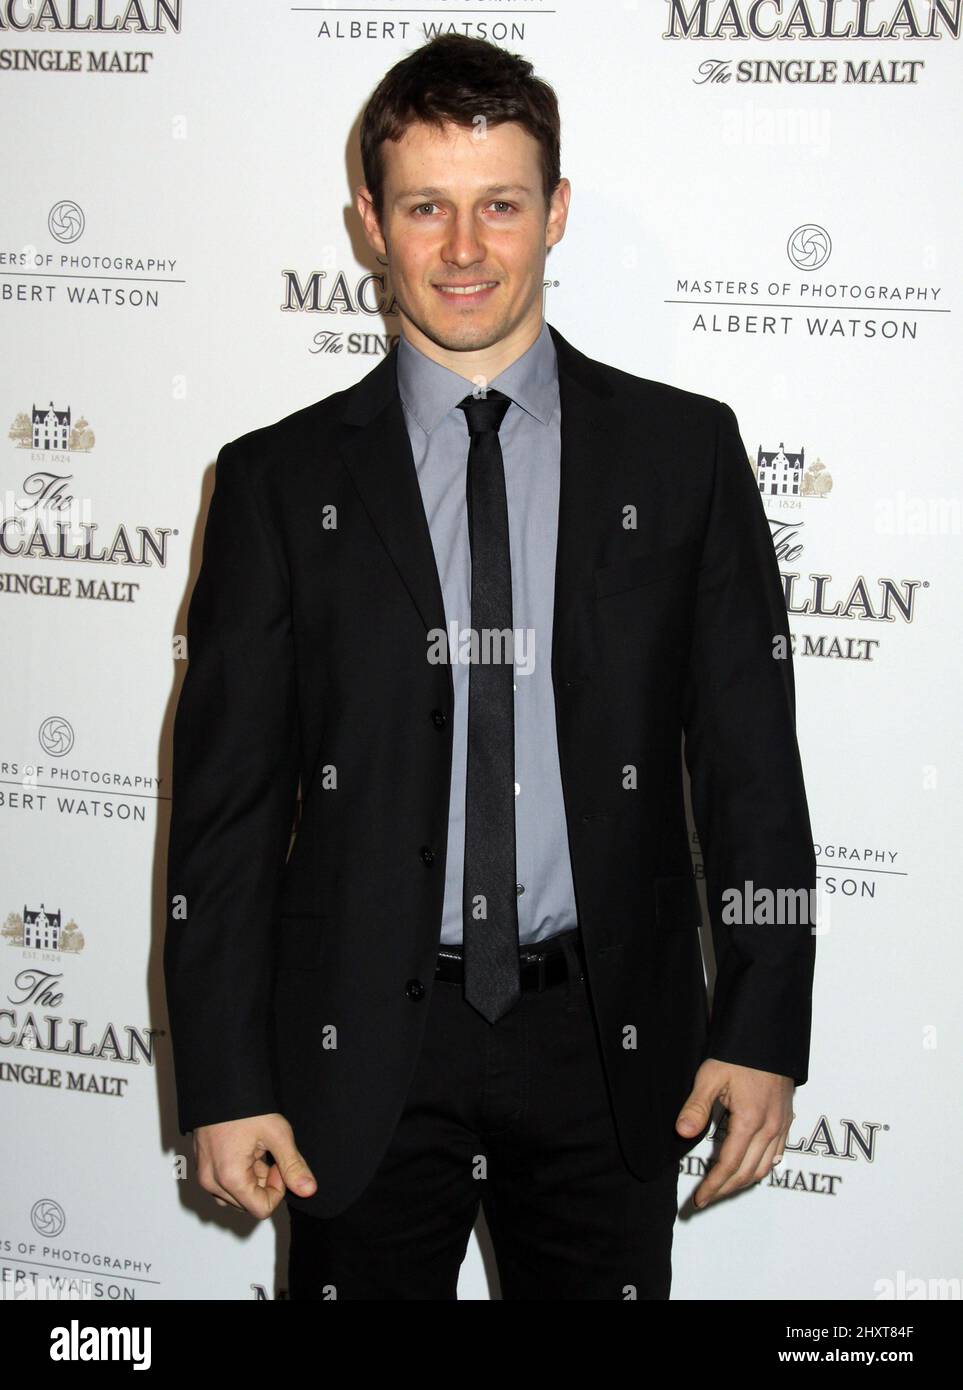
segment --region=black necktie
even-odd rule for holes
[[[520,997],[519,947],[516,888],[514,766],[514,676],[511,573],[506,485],[498,431],[512,400],[491,387],[481,396],[468,395],[458,403],[466,416],[470,437],[466,494],[471,561],[471,631],[474,644],[469,681],[463,929],[464,994],[467,1001],[492,1024],[510,1010]]]

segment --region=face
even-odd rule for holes
[[[400,142],[385,141],[382,147],[385,169],[383,216],[379,224],[367,188],[358,190],[358,204],[369,244],[387,260],[405,332],[419,345],[422,337],[447,352],[476,352],[527,334],[532,339],[540,327],[545,254],[563,235],[570,193],[569,181],[563,179],[546,209],[537,141],[517,123],[507,122],[479,132],[447,123],[443,130],[419,123],[408,127]]]

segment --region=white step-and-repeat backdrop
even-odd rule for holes
[[[544,313],[581,350],[630,371],[727,400],[764,486],[795,638],[798,722],[820,872],[822,905],[810,1082],[797,1092],[790,1148],[772,1181],[676,1223],[673,1298],[959,1298],[961,827],[959,679],[961,393],[958,330],[960,0],[621,0],[299,6],[271,0],[0,0],[0,90],[6,135],[0,235],[2,552],[3,696],[0,730],[0,1119],[12,1168],[0,1198],[0,1266],[5,1281],[85,1280],[94,1299],[276,1298],[285,1289],[287,1222],[241,1220],[196,1187],[190,1141],[177,1132],[161,970],[170,744],[186,615],[219,445],[358,380],[400,332],[383,271],[362,240],[352,198],[361,177],[356,135],[363,103],[386,68],[445,26],[482,36],[529,57],[560,95],[564,173],[574,186],[567,234],[548,259]],[[472,1239],[459,1296],[489,1299],[483,1243]],[[692,1153],[679,1182],[683,1201],[697,1185],[711,1142]]]

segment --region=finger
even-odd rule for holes
[[[219,1205],[223,1206],[228,1205],[243,1209],[230,1192],[219,1180],[211,1160],[207,1157],[200,1163],[198,1171],[198,1181],[200,1186],[208,1195],[213,1196]]]
[[[791,1117],[786,1120],[773,1142],[771,1153],[767,1152],[766,1158],[769,1165],[770,1171],[784,1158],[786,1146],[788,1142],[792,1122],[795,1118],[795,1112],[791,1112]]]
[[[283,1200],[285,1189],[282,1181],[277,1188],[268,1182],[262,1186],[254,1182],[248,1194],[248,1209],[251,1214],[262,1220],[272,1215]]]
[[[283,1198],[287,1190],[283,1177],[277,1164],[276,1163],[271,1165],[268,1176],[267,1184],[271,1189],[279,1192]]]
[[[266,1188],[259,1185],[254,1170],[254,1161],[242,1168],[233,1167],[219,1172],[215,1175],[215,1189],[217,1194],[225,1198],[231,1205],[259,1219],[271,1214],[277,1204],[277,1200],[265,1200]]]
[[[716,1198],[722,1198],[752,1185],[757,1180],[756,1175],[762,1168],[766,1152],[779,1136],[769,1137],[769,1130],[760,1127],[751,1137],[742,1160],[735,1172],[731,1173],[719,1187],[715,1194]]]
[[[788,1137],[791,1119],[787,1118],[773,1133],[772,1127],[775,1122],[771,1118],[766,1122],[760,1123],[755,1135],[751,1139],[744,1159],[739,1169],[720,1189],[717,1195],[724,1196],[764,1180],[771,1172],[773,1159],[783,1153]]]
[[[739,1168],[755,1131],[753,1127],[733,1123],[733,1117],[730,1117],[730,1128],[717,1160],[709,1170],[706,1176],[693,1195],[694,1205],[700,1209],[716,1198],[720,1189]]]
[[[207,1183],[203,1184],[209,1194],[214,1196],[216,1202],[223,1207],[229,1205],[244,1211],[243,1205],[227,1190],[212,1177]]]
[[[681,1109],[676,1121],[676,1131],[687,1137],[692,1137],[705,1128],[711,1117],[712,1108],[718,1091],[710,1087],[704,1085],[692,1091]]]
[[[781,1131],[772,1140],[766,1149],[760,1164],[760,1169],[754,1177],[754,1182],[758,1185],[771,1175],[775,1165],[774,1161],[782,1156],[784,1151],[785,1139],[785,1132]]]
[[[285,1197],[288,1189],[277,1162],[270,1167],[263,1190],[275,1195],[271,1198],[271,1205],[267,1213],[268,1214],[276,1208]],[[302,1195],[311,1195],[310,1192]]]
[[[304,1158],[293,1144],[285,1144],[277,1147],[273,1152],[275,1163],[285,1186],[297,1195],[310,1196],[318,1189],[313,1175]]]
[[[779,1129],[767,1147],[760,1164],[760,1169],[755,1180],[759,1182],[771,1173],[775,1165],[776,1160],[781,1160],[784,1155],[789,1136],[792,1121],[795,1117],[795,1113],[791,1112]]]

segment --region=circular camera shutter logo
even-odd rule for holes
[[[85,224],[84,214],[78,204],[70,200],[62,200],[53,206],[48,216],[48,229],[55,239],[63,243],[75,242],[82,234]]]
[[[38,1233],[47,1237],[57,1237],[66,1226],[64,1209],[54,1199],[39,1199],[31,1209],[30,1218],[32,1226]]]
[[[74,738],[73,730],[68,720],[60,716],[51,716],[44,720],[39,730],[38,737],[41,745],[47,754],[54,757],[61,757],[68,753],[73,746]]]
[[[800,270],[811,271],[819,269],[828,261],[832,248],[830,236],[825,229],[815,224],[804,224],[792,231],[787,244],[787,253],[792,263]]]

